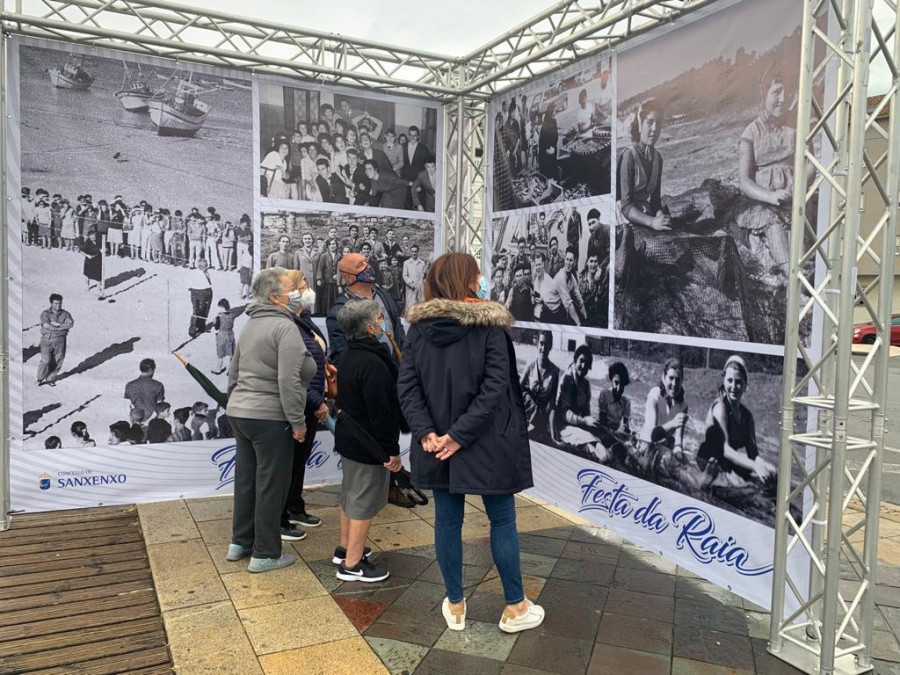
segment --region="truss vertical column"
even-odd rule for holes
[[[781,450],[777,502],[770,652],[807,673],[826,675],[871,671],[872,636],[882,460],[898,203],[900,195],[900,125],[898,83],[900,50],[896,36],[900,28],[897,0],[880,0],[895,14],[894,26],[884,35],[873,22],[873,0],[804,0],[803,40],[798,116],[784,376]],[[864,307],[877,328],[877,339],[860,365],[852,359],[852,315],[856,306]],[[870,59],[883,56],[893,75],[893,86],[875,111],[867,110]],[[868,237],[860,236],[862,189],[870,181],[880,197],[881,214]],[[822,315],[824,338],[820,355],[814,355],[802,337],[802,328],[815,311]],[[811,576],[808,590],[793,576],[787,560],[792,553],[807,557]],[[829,220],[817,235],[812,229],[809,218],[822,200],[831,200]],[[869,257],[878,269],[874,282],[862,288],[856,276],[861,259]],[[873,158],[865,145],[866,131],[880,133],[887,142],[885,154]],[[800,521],[791,514],[790,505],[810,490],[813,504]],[[820,257],[828,271],[815,287],[808,279],[810,264]],[[795,427],[803,409],[818,427],[812,431]],[[853,572],[856,583],[841,592],[842,565]],[[891,106],[890,124],[885,131],[876,120],[886,104]],[[851,415],[867,422],[858,437],[850,434]],[[821,86],[824,73],[836,71],[836,87]],[[849,452],[863,459],[855,473],[846,460]],[[806,372],[798,381],[797,355],[803,360]],[[815,461],[807,467],[806,450],[815,450]],[[825,29],[825,13],[831,13],[832,34]],[[857,500],[864,513],[849,508]],[[870,55],[873,38],[878,48]]]
[[[484,173],[487,169],[484,154],[486,134],[486,102],[465,95],[461,95],[445,106],[445,172],[445,210],[443,216],[443,236],[444,250],[467,251],[480,260],[484,252],[485,180]],[[460,66],[459,73],[460,87],[465,83],[465,70]]]
[[[6,34],[0,29],[0,214],[0,293],[0,316],[4,317],[0,330],[0,532],[9,529],[10,493],[10,440],[9,413],[9,374],[8,369],[9,359],[8,326],[9,309],[7,257],[8,227],[7,164],[6,160],[7,140],[7,90],[8,84],[7,75]]]

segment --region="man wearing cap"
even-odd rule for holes
[[[587,245],[587,258],[589,259],[592,255],[596,255],[602,269],[606,269],[608,267],[610,255],[610,230],[608,225],[602,223],[600,219],[600,211],[593,207],[587,214],[587,221],[589,232],[589,237]]]
[[[344,256],[337,265],[345,291],[337,297],[328,312],[326,320],[329,342],[329,356],[332,363],[339,365],[341,357],[346,348],[346,338],[337,321],[337,315],[341,308],[349,302],[360,300],[376,300],[385,319],[386,330],[376,338],[389,347],[391,353],[399,362],[399,357],[391,342],[391,337],[401,351],[405,340],[405,333],[396,304],[387,292],[375,284],[375,272],[364,256],[354,252]]]

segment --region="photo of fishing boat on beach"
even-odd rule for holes
[[[137,113],[149,111],[149,101],[153,98],[154,92],[143,76],[139,65],[136,70],[129,69],[127,63],[123,62],[125,69],[122,88],[115,95],[120,104],[126,111]]]
[[[61,89],[86,90],[90,88],[95,79],[83,68],[83,56],[71,55],[66,63],[61,67],[48,69],[49,76],[52,84],[56,87]]]
[[[211,109],[210,105],[198,99],[197,96],[217,90],[217,86],[205,90],[193,83],[191,74],[186,79],[173,73],[161,91],[157,93],[149,103],[149,108],[151,121],[159,136],[194,136],[202,126]]]

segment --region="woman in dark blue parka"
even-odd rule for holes
[[[485,301],[487,287],[474,258],[466,253],[450,253],[436,258],[425,279],[424,290],[425,300],[406,311],[410,325],[397,384],[401,405],[412,433],[411,462],[413,484],[433,491],[435,507],[435,549],[447,591],[442,611],[450,629],[461,630],[465,628],[465,604],[462,585],[462,525],[466,494],[481,494],[491,525],[491,548],[504,590],[506,605],[499,627],[506,632],[516,632],[539,626],[545,612],[525,597],[521,577],[514,494],[533,485],[527,427],[513,344],[507,332],[514,319],[502,304]]]

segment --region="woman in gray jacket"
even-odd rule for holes
[[[301,296],[284,268],[274,267],[263,270],[255,277],[251,287],[253,301],[246,310],[249,319],[242,330],[229,369],[227,414],[234,432],[236,453],[232,542],[227,553],[228,561],[237,561],[251,554],[248,572],[262,572],[287,566],[295,562],[295,556],[281,553],[280,518],[290,484],[294,439],[301,443],[307,434],[304,411],[307,386],[316,372],[316,364],[297,330],[292,317],[301,304]]]

